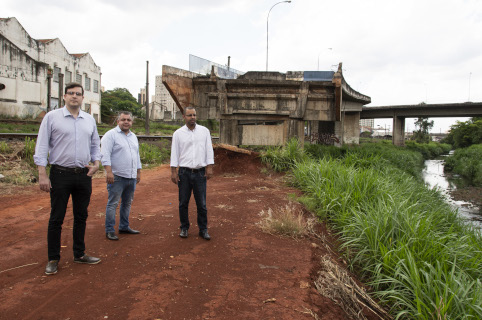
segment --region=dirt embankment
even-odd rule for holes
[[[224,149],[216,149],[214,177],[209,182],[207,194],[210,242],[197,237],[194,199],[190,205],[191,230],[188,239],[178,237],[179,229],[177,188],[170,180],[170,168],[165,166],[143,171],[142,180],[136,191],[130,218],[131,227],[142,231],[139,235],[119,235],[121,241],[110,241],[105,238],[104,217],[107,194],[104,178],[94,179],[86,233],[86,253],[103,259],[97,266],[73,264],[72,249],[72,216],[70,204],[63,224],[61,261],[57,275],[45,276],[44,271],[47,260],[46,234],[50,208],[49,196],[34,186],[17,189],[10,193],[0,195],[0,251],[0,319],[286,319],[350,319],[347,313],[336,303],[318,292],[314,283],[320,270],[324,268],[321,258],[328,258],[341,269],[345,268],[342,260],[334,251],[334,239],[322,224],[315,227],[321,236],[296,240],[263,233],[257,225],[260,211],[287,205],[288,195],[299,192],[286,186],[282,176],[262,173],[260,162],[254,155],[239,153]],[[379,319],[372,314],[365,313],[369,319]]]

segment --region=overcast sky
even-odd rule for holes
[[[295,71],[331,70],[342,61],[344,77],[351,87],[372,99],[371,106],[427,103],[482,102],[482,2],[478,0],[349,0],[324,1],[320,0],[294,0],[290,3],[280,3],[273,8],[269,16],[269,71]],[[36,39],[59,38],[71,54],[89,52],[102,71],[102,85],[108,90],[117,87],[127,88],[135,97],[146,82],[146,60],[150,63],[150,93],[154,94],[154,75],[160,75],[163,64],[189,70],[189,53],[222,64],[227,64],[227,57],[231,55],[231,67],[243,71],[266,70],[266,23],[269,10],[278,0],[90,0],[86,1],[42,0],[2,0],[1,17],[16,17],[30,35]],[[456,119],[435,119],[434,132],[446,131]],[[376,120],[376,124],[391,126],[391,121]],[[407,120],[408,130],[414,130],[413,120]]]

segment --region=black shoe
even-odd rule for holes
[[[204,230],[199,232],[199,236],[205,239],[205,240],[209,240],[211,239],[210,235],[209,235],[207,230]]]
[[[119,233],[126,234],[139,234],[140,232],[141,231],[131,229],[129,226],[128,228],[123,230],[119,229]]]
[[[119,239],[115,234],[114,232],[107,232],[106,235],[107,239],[112,240],[119,240]]]
[[[47,265],[45,270],[45,274],[49,275],[56,274],[58,269],[58,264],[59,260],[50,260]]]
[[[100,258],[92,257],[85,255],[79,258],[74,258],[74,262],[76,263],[89,264],[96,264],[100,262],[101,260]]]
[[[188,230],[186,229],[181,229],[181,231],[179,235],[181,238],[187,238],[188,236]]]

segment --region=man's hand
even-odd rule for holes
[[[208,165],[206,168],[205,175],[207,180],[209,180],[213,175],[213,169],[212,165]]]
[[[140,170],[137,170],[136,184],[138,184],[141,180],[141,174]]]
[[[46,192],[50,192],[51,186],[50,180],[46,173],[46,170],[44,166],[38,166],[39,178],[39,185],[41,190]]]
[[[113,184],[114,182],[114,174],[111,172],[107,172],[106,175],[106,183],[109,184]]]
[[[177,171],[176,172],[176,167],[171,167],[171,181],[175,184],[177,185],[179,181],[179,177]]]
[[[99,162],[98,160],[94,162],[94,165],[86,165],[85,167],[89,169],[87,176],[93,177],[92,176],[98,171],[99,167]]]

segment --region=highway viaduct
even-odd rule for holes
[[[396,145],[404,145],[405,139],[405,118],[411,118],[426,117],[430,118],[441,117],[482,117],[482,102],[466,102],[464,103],[430,104],[407,105],[403,105],[363,107],[360,113],[360,119],[372,119],[393,118],[393,143]]]

